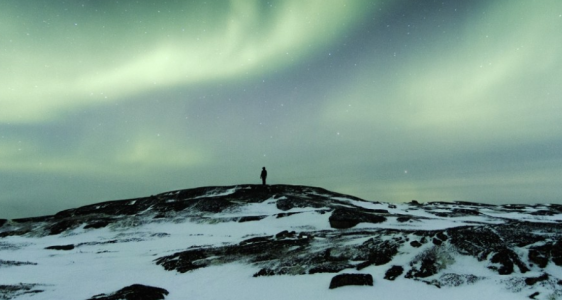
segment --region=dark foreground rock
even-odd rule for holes
[[[394,280],[404,272],[404,268],[401,266],[392,266],[385,274],[384,280],[385,279],[392,281]]]
[[[373,280],[372,275],[368,274],[339,274],[332,278],[329,288],[334,289],[340,287],[353,285],[364,286],[373,286]]]
[[[43,290],[37,288],[42,285],[36,284],[31,284],[21,283],[16,285],[0,285],[0,299],[13,299],[25,295],[33,294],[37,294],[43,292]]]
[[[166,290],[161,288],[149,286],[138,284],[133,284],[122,289],[116,292],[112,293],[108,295],[104,294],[97,295],[87,300],[160,300],[164,299],[170,293]]]
[[[65,251],[72,250],[76,247],[72,244],[68,244],[70,245],[58,245],[46,247],[45,249],[50,250],[61,250]]]

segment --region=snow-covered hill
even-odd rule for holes
[[[496,206],[461,202],[420,204],[414,201],[404,204],[375,203],[313,187],[278,185],[268,186],[240,185],[225,187],[209,187],[169,192],[145,198],[106,202],[68,210],[46,217],[0,221],[0,299],[265,299],[429,299],[562,299],[562,205],[516,205]]]

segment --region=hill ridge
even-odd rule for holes
[[[48,298],[69,299],[103,299],[150,291],[159,299],[181,299],[187,293],[198,299],[214,299],[223,294],[207,290],[208,297],[196,297],[193,291],[169,282],[190,282],[205,274],[240,268],[233,276],[249,285],[263,281],[258,278],[277,278],[284,282],[284,275],[300,276],[299,280],[315,287],[321,298],[334,297],[323,290],[350,285],[422,288],[418,283],[428,286],[435,299],[449,299],[438,290],[445,289],[498,286],[498,292],[507,290],[506,299],[551,299],[562,296],[562,206],[552,204],[538,205],[484,205],[466,202],[392,203],[373,202],[315,187],[292,185],[233,185],[204,187],[172,191],[146,197],[102,202],[62,211],[51,216],[4,221],[0,226],[0,272],[17,271],[9,277],[12,282],[0,282],[0,296],[10,300],[34,291]],[[102,277],[108,276],[121,283],[120,289],[109,283],[100,284],[102,290],[93,290],[85,283],[83,296],[64,296],[75,287],[66,283],[70,279],[63,273],[55,283],[46,274],[50,265],[72,273],[92,272]],[[104,266],[102,270],[116,268],[133,280],[125,280],[103,271],[92,271],[88,263],[93,260]],[[355,296],[366,296],[369,292],[353,290]],[[287,291],[278,288],[279,297],[288,297]],[[136,271],[140,266],[150,274]],[[8,286],[2,295],[2,284]]]

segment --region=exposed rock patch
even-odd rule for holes
[[[28,265],[37,265],[37,263],[32,262],[12,261],[0,260],[0,268],[5,267],[19,266]]]
[[[368,274],[339,274],[331,279],[329,289],[333,289],[345,286],[355,285],[360,286],[373,286],[373,280],[372,275]]]
[[[530,286],[534,285],[538,282],[546,281],[549,280],[549,275],[545,273],[540,276],[536,277],[529,277],[525,279],[525,283]]]
[[[37,288],[40,284],[33,284],[21,283],[16,285],[0,285],[0,299],[12,299],[28,294],[37,294],[43,292],[43,290]]]
[[[493,255],[490,261],[493,263],[499,264],[500,267],[490,266],[491,269],[497,270],[500,275],[508,275],[514,272],[514,266],[518,267],[521,273],[525,273],[529,271],[527,267],[521,260],[517,254],[510,249],[504,248],[499,251]]]
[[[281,258],[292,258],[297,250],[302,249],[309,244],[311,236],[304,234],[299,235],[287,233],[282,233],[278,239],[272,236],[250,238],[234,245],[220,247],[198,248],[188,250],[176,253],[172,255],[159,258],[155,261],[158,265],[162,265],[166,270],[173,270],[182,273],[211,265],[222,264],[238,260],[246,261],[262,265],[266,264],[267,262]],[[303,274],[307,271],[301,267],[296,262],[291,265],[281,265],[276,269],[262,271],[258,276],[273,274]],[[286,263],[291,260],[285,259]]]
[[[396,279],[398,277],[403,274],[404,270],[405,269],[401,266],[392,266],[385,274],[384,280],[385,279],[392,281]]]
[[[138,284],[133,284],[122,289],[116,292],[112,293],[108,295],[102,294],[94,296],[87,300],[160,300],[164,299],[169,293],[168,291],[162,288],[149,286]]]
[[[329,219],[330,225],[332,228],[341,229],[345,229],[354,227],[360,223],[381,223],[386,221],[386,218],[383,216],[359,210],[348,209],[342,208],[338,208],[333,211]]]
[[[61,250],[65,251],[72,250],[76,247],[72,244],[68,245],[58,245],[46,247],[45,249],[50,250]]]

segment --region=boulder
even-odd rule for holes
[[[394,280],[403,273],[404,269],[402,266],[395,266],[392,266],[385,274],[384,280],[385,279],[392,281]]]
[[[371,223],[381,223],[386,221],[386,217],[379,215],[370,213],[365,211],[342,208],[338,208],[333,211],[331,216],[329,217],[330,227],[338,229],[344,229],[351,228],[362,222]]]
[[[546,281],[549,279],[549,275],[545,273],[540,276],[536,277],[529,277],[525,279],[525,283],[529,286],[532,286],[538,282],[545,281]]]
[[[373,286],[373,280],[372,275],[368,274],[339,274],[332,278],[329,288],[334,289],[339,287],[352,285],[365,286]]]
[[[68,244],[70,245],[58,245],[46,247],[45,249],[52,250],[61,250],[66,251],[74,249],[76,247],[72,244]]]
[[[411,241],[410,244],[412,247],[417,248],[421,247],[422,245],[419,241],[413,240],[415,241]]]

